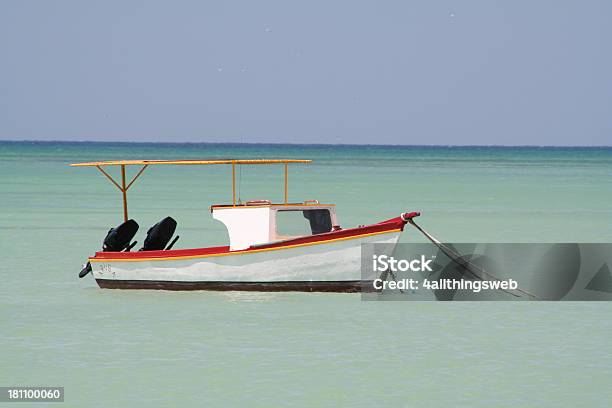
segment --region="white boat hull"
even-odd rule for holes
[[[361,277],[361,243],[379,243],[396,244],[402,231],[391,231],[382,234],[332,242],[322,242],[317,244],[292,247],[284,247],[235,253],[231,252],[186,259],[176,259],[168,258],[132,261],[133,260],[99,260],[91,263],[93,275],[100,287],[133,289],[208,290],[321,291],[360,292],[363,283]],[[395,245],[389,245],[390,251]]]

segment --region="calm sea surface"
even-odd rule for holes
[[[127,158],[167,159],[186,158],[310,158],[314,163],[290,167],[289,197],[293,200],[316,199],[337,204],[340,223],[346,227],[386,220],[406,210],[421,210],[420,225],[448,242],[612,242],[612,148],[387,147],[199,144],[29,143],[0,142],[0,386],[21,385],[65,386],[66,406],[132,407],[173,406],[447,406],[610,406],[612,395],[612,304],[608,302],[449,302],[362,302],[359,295],[127,291],[99,290],[90,276],[78,280],[77,274],[88,255],[100,248],[107,229],[122,222],[120,192],[94,168],[68,168],[70,162]],[[142,225],[137,238],[141,242],[148,227],[169,214],[179,222],[177,248],[224,245],[228,238],[223,226],[210,218],[209,205],[231,202],[231,174],[228,166],[149,167],[128,194],[130,216]],[[282,200],[283,172],[278,165],[239,168],[240,198]],[[406,242],[421,240],[410,228],[401,239]]]

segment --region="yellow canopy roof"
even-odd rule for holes
[[[232,182],[232,205],[236,206],[236,184],[235,169],[236,165],[284,164],[284,189],[285,203],[288,203],[288,163],[310,163],[312,160],[290,159],[221,159],[199,160],[190,159],[192,160],[126,160],[104,161],[77,163],[70,164],[70,166],[81,167],[95,167],[121,191],[123,199],[123,206],[124,220],[128,221],[127,200],[127,191],[140,176],[149,165],[231,165],[232,169],[231,184]],[[121,174],[121,180],[117,182],[103,167],[105,166],[120,166]],[[143,166],[132,179],[129,183],[126,179],[126,166],[138,165]]]
[[[124,160],[102,161],[94,162],[74,163],[69,165],[74,167],[83,166],[116,166],[139,165],[212,165],[235,164],[255,165],[260,164],[276,164],[299,163],[310,163],[312,160],[290,159],[212,159],[210,160]]]

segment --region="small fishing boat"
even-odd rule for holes
[[[360,292],[363,288],[372,287],[370,281],[361,280],[361,243],[388,243],[391,250],[397,242],[405,226],[417,213],[403,213],[399,216],[375,224],[346,228],[340,227],[334,204],[323,204],[315,200],[288,202],[288,164],[309,163],[311,160],[281,159],[230,160],[122,160],[70,164],[76,167],[95,167],[120,190],[123,203],[123,223],[109,231],[103,243],[102,249],[89,259],[79,274],[81,278],[91,272],[100,288],[127,289],[295,291],[320,292]],[[232,204],[211,205],[212,217],[225,225],[229,236],[229,245],[186,249],[174,249],[178,236],[173,238],[177,225],[173,218],[167,217],[149,229],[141,249],[132,251],[136,244],[133,240],[139,228],[137,222],[128,217],[127,191],[149,165],[231,165]],[[275,165],[284,166],[284,202],[276,203],[266,200],[241,202],[236,200],[236,167],[246,165]],[[126,182],[126,169],[130,166],[141,166],[131,181]],[[121,180],[116,180],[106,171],[112,167],[120,167]]]

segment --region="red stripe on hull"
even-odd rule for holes
[[[199,255],[203,255],[227,253],[229,252],[229,246],[222,246],[218,247],[212,247],[192,249],[163,250],[130,252],[96,252],[95,259],[131,259],[146,258],[169,257],[177,257]]]
[[[282,282],[233,282],[211,281],[190,282],[182,281],[162,281],[140,280],[117,280],[95,279],[100,288],[115,289],[134,289],[179,291],[194,290],[227,291],[250,291],[273,292],[327,292],[350,293],[360,293],[372,288],[373,286],[371,281],[298,281],[292,282],[288,281]]]
[[[224,246],[203,248],[136,252],[97,252],[94,259],[111,259],[115,260],[120,259],[157,258],[164,258],[207,255],[220,254],[232,252],[239,253],[244,253],[254,250],[278,248],[300,244],[322,242],[342,238],[348,238],[366,234],[403,229],[406,223],[399,217],[398,217],[376,224],[360,227],[335,231],[292,239],[281,242],[264,245],[259,245],[245,250],[235,251],[230,251],[228,246]]]

